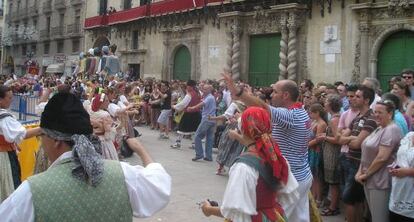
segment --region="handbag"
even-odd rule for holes
[[[122,139],[121,148],[120,146],[120,151],[122,156],[128,158],[126,157],[131,157],[133,154],[134,153],[132,149],[131,149],[126,141],[129,137],[123,137]]]

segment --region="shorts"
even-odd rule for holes
[[[343,202],[349,205],[353,205],[357,203],[361,203],[364,201],[365,197],[363,186],[363,185],[355,181],[355,176],[359,168],[359,161],[350,159],[348,158],[343,158],[343,156],[342,155],[341,162],[342,168],[344,172],[344,187],[342,195]]]
[[[169,119],[171,115],[171,109],[167,110],[161,110],[161,112],[159,116],[157,121],[158,123],[163,125],[166,126],[169,124]]]

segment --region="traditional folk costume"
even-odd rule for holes
[[[238,128],[238,122],[230,122],[226,124],[224,131],[221,134],[218,147],[219,152],[216,159],[217,163],[220,165],[217,174],[221,174],[225,172],[223,166],[229,167],[233,164],[236,159],[240,155],[244,148],[244,146],[237,141],[229,138],[228,132]],[[223,115],[228,119],[233,118],[236,112],[242,113],[246,107],[243,103],[239,102],[232,102]]]
[[[278,145],[271,137],[271,127],[269,114],[266,110],[256,107],[251,107],[243,112],[241,123],[243,134],[256,141],[249,146],[247,151],[240,156],[230,170],[228,183],[225,192],[222,205],[220,209],[221,213],[228,221],[239,222],[285,222],[286,218],[283,210],[277,199],[277,192],[281,186],[286,185],[290,176],[288,163],[281,154]]]
[[[64,153],[54,161],[48,170],[43,173],[33,176],[23,182],[19,188],[0,205],[0,221],[132,221],[132,217],[148,217],[163,208],[168,203],[171,190],[171,178],[159,163],[151,163],[145,167],[137,166],[132,166],[126,163],[103,159],[97,152],[100,143],[91,135],[93,131],[90,122],[89,116],[78,99],[74,95],[67,93],[59,93],[50,100],[41,117],[41,129],[46,136],[59,141],[66,141],[72,144],[72,150]]]
[[[106,95],[103,93],[95,96],[92,104],[90,116],[93,128],[93,134],[99,137],[101,143],[102,151],[102,155],[104,159],[118,160],[118,156],[114,144],[116,134],[116,130],[113,126],[113,120],[111,116],[107,111],[100,109],[101,104],[103,103]]]
[[[170,146],[174,148],[179,148],[181,144],[181,137],[184,135],[191,135],[195,133],[201,121],[201,114],[200,109],[196,109],[190,110],[186,109],[189,107],[193,107],[201,102],[201,97],[196,90],[192,90],[187,93],[183,100],[174,106],[177,112],[183,111],[184,113],[179,123],[177,132],[179,136],[176,141],[176,144]],[[190,86],[194,88],[196,84],[192,79],[187,82],[187,86]]]
[[[24,126],[13,117],[14,116],[4,109],[0,109],[0,203],[4,200],[19,186],[21,182],[20,177],[20,167],[17,156],[16,151],[17,144],[24,140],[26,134],[26,130]]]

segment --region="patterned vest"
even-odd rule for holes
[[[255,169],[259,172],[259,176],[256,188],[256,206],[258,214],[251,216],[252,222],[282,222],[286,221],[283,209],[277,201],[277,195],[276,191],[279,184],[275,179],[272,174],[272,170],[269,165],[265,164],[263,160],[259,156],[252,154],[248,153],[244,153],[235,161],[243,163]]]
[[[103,180],[96,188],[73,177],[71,172],[73,165],[70,159],[65,159],[55,166],[40,174],[33,176],[28,179],[33,197],[34,210],[35,214],[35,221],[49,222],[56,221],[128,221],[132,221],[132,211],[122,169],[119,162],[106,160],[104,165],[105,167]]]

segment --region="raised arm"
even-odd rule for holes
[[[242,101],[246,106],[256,106],[261,107],[269,111],[270,114],[270,106],[260,99],[256,97],[245,92],[245,89],[241,89],[237,87],[236,86],[230,73],[229,73],[225,71],[222,74],[223,78],[226,82],[226,84],[228,88],[232,95],[233,95],[234,99]]]

